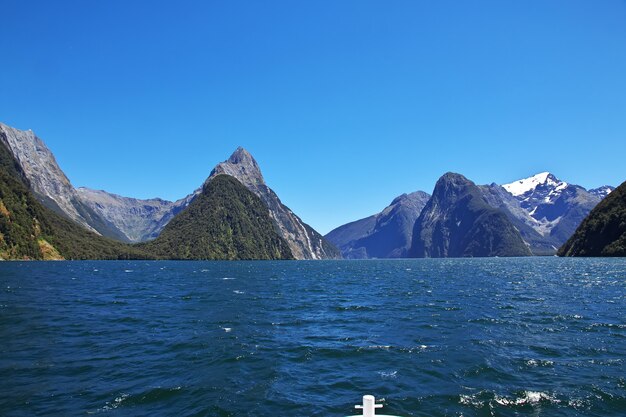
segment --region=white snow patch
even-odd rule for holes
[[[548,172],[542,172],[531,177],[523,179],[510,183],[502,185],[508,192],[515,196],[521,196],[543,184],[555,186],[555,191],[561,191],[569,184],[558,180],[554,181],[554,177]]]

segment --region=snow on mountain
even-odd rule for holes
[[[602,199],[606,197],[609,194],[616,188],[612,186],[605,185],[598,188],[588,190],[589,192],[590,193]]]
[[[568,183],[558,180],[555,176],[548,172],[542,172],[531,177],[523,179],[507,184],[502,185],[508,192],[517,197],[535,190],[538,186],[552,187],[554,192],[558,192],[564,189],[568,186]]]
[[[576,228],[586,216],[610,191],[613,187],[607,186],[594,190],[587,190],[580,186],[562,181],[549,172],[544,172],[501,186],[519,202],[519,207],[525,211],[537,223],[529,222],[527,216],[519,216],[519,212],[515,212],[517,218],[533,228],[542,236],[547,239],[545,243],[559,247],[572,235]]]

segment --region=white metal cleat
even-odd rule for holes
[[[375,403],[375,397],[371,395],[363,395],[363,405],[356,405],[355,408],[363,410],[363,414],[358,416],[350,416],[353,417],[396,417],[392,416],[385,415],[375,414],[375,409],[384,407],[382,406],[384,405]]]

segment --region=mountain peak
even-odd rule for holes
[[[451,172],[447,172],[438,179],[433,191],[433,197],[438,200],[443,200],[458,195],[466,190],[468,186],[475,186],[475,184],[464,176],[460,174]]]
[[[568,184],[565,182],[561,181],[550,172],[541,172],[533,176],[506,184],[502,185],[508,192],[517,197],[533,191],[540,186],[548,186],[552,187],[557,191],[564,189]]]
[[[209,177],[209,180],[219,174],[225,174],[234,177],[247,187],[253,187],[265,184],[259,165],[251,154],[244,147],[238,147],[229,158],[229,159],[218,164],[212,171]]]
[[[441,176],[437,182],[440,183],[440,182],[445,183],[466,183],[471,181],[461,174],[452,172],[447,172]]]
[[[248,162],[252,162],[256,164],[256,162],[251,154],[243,147],[239,146],[231,155],[227,161],[233,164],[238,164]]]
[[[593,189],[588,190],[591,194],[596,196],[602,199],[609,195],[615,188],[615,187],[607,185],[606,185]]]

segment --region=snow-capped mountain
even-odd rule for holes
[[[530,226],[552,245],[556,251],[573,233],[581,222],[589,213],[614,187],[606,186],[588,191],[583,187],[562,181],[549,172],[542,172],[531,177],[505,184],[501,186],[519,202],[519,206],[525,213],[521,216],[516,216],[526,224]],[[529,222],[526,215],[531,217],[534,221]]]
[[[606,185],[593,189],[589,190],[590,193],[599,197],[602,199],[609,195],[615,188],[615,187],[610,186]]]
[[[554,175],[548,172],[542,172],[531,177],[519,180],[508,184],[504,184],[503,187],[514,196],[520,198],[521,201],[531,201],[540,198],[546,201],[559,196],[560,194],[569,184],[556,178]]]

